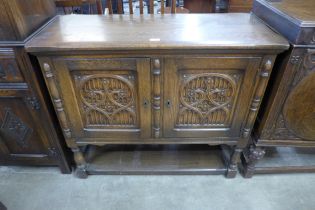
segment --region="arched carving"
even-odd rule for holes
[[[226,125],[231,115],[231,107],[235,97],[237,86],[233,77],[227,74],[213,73],[204,73],[188,77],[185,74],[183,79],[187,78],[182,84],[180,88],[180,107],[177,120],[177,125],[181,126],[202,125],[200,126],[222,125]]]
[[[85,122],[86,126],[125,126],[135,127],[137,123],[137,118],[135,108],[135,91],[133,81],[133,76],[129,79],[119,75],[87,75],[81,77],[80,86],[80,97],[85,117]]]

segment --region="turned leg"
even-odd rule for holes
[[[255,171],[255,166],[258,161],[263,158],[265,154],[265,150],[263,148],[254,146],[255,145],[251,145],[243,152],[242,165],[242,175],[246,178],[251,178],[253,175]]]
[[[74,154],[74,159],[76,164],[75,175],[76,177],[84,179],[85,177],[86,179],[88,175],[86,169],[86,162],[82,153],[79,147],[75,147],[77,148],[71,148]]]
[[[73,138],[71,130],[69,125],[69,121],[63,107],[63,101],[57,87],[58,87],[58,82],[54,75],[54,71],[51,67],[50,65],[50,61],[48,59],[44,59],[44,63],[42,59],[41,61],[41,65],[44,70],[44,73],[47,85],[49,89],[52,100],[54,104],[54,107],[56,111],[61,128],[62,128],[66,143],[69,148],[73,151],[74,155],[74,159],[76,163],[77,167],[75,171],[76,176],[80,178],[87,178],[86,166],[86,162],[83,155],[74,138]]]
[[[237,165],[240,159],[240,154],[242,153],[242,149],[238,148],[234,148],[231,155],[230,156],[228,163],[228,166],[226,176],[228,178],[235,178],[235,177],[237,173]]]

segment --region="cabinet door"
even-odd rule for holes
[[[260,112],[258,116],[259,120],[255,128],[254,133],[261,144],[266,144],[305,145],[314,145],[315,141],[315,68],[315,49],[293,48],[291,52],[288,50],[286,57],[279,61],[280,65],[279,65],[273,80],[270,83],[270,97],[266,97],[263,102],[266,104],[266,108],[264,112]]]
[[[165,59],[163,68],[164,72],[164,114],[163,121],[165,137],[187,137],[218,138],[222,139],[227,138],[239,137],[242,124],[249,107],[250,102],[253,92],[255,80],[261,58],[233,57],[197,57],[193,58],[173,58]]]
[[[117,141],[125,141],[130,139],[145,138],[151,136],[151,121],[150,98],[150,59],[114,58],[95,58],[86,57],[82,58],[59,58],[53,59],[53,66],[52,71],[55,76],[55,80],[64,108],[72,132],[77,141],[83,140],[102,141],[102,139],[109,139]]]
[[[290,91],[284,104],[282,113],[285,123],[285,127],[289,129],[289,133],[293,133],[298,137],[306,140],[310,140],[315,141],[315,81],[315,49],[308,49],[305,53],[303,63],[298,70],[292,82]]]
[[[46,165],[57,164],[53,159],[54,152],[50,146],[49,142],[42,132],[39,122],[34,120],[38,107],[37,103],[33,97],[32,98],[27,90],[15,89],[0,89],[0,164],[20,164],[24,163],[31,164],[48,164]]]

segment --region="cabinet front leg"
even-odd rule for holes
[[[240,159],[240,156],[242,152],[242,149],[235,147],[237,148],[234,148],[230,157],[227,170],[226,177],[229,178],[235,178],[235,177],[237,173],[237,165]]]
[[[265,154],[265,150],[263,148],[254,146],[255,145],[251,145],[243,152],[242,161],[241,172],[244,177],[247,178],[251,178],[254,174],[255,170],[255,166],[259,160],[263,158]]]
[[[69,121],[66,114],[64,110],[62,98],[60,97],[61,95],[59,92],[58,86],[58,82],[54,75],[54,71],[49,64],[51,62],[48,60],[46,58],[42,64],[42,67],[44,70],[45,79],[50,92],[51,97],[54,104],[55,109],[61,126],[62,127],[67,146],[71,149],[74,154],[74,159],[77,167],[75,171],[75,175],[80,178],[87,178],[86,166],[86,162],[83,155],[74,138],[73,138],[71,130],[69,126]]]
[[[75,148],[72,148],[72,150],[74,154],[74,159],[76,164],[75,175],[76,177],[84,179],[85,177],[86,179],[88,175],[86,169],[86,162],[82,153],[79,147]]]

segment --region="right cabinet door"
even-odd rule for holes
[[[209,138],[230,139],[234,137],[239,138],[241,127],[249,107],[253,93],[261,59],[260,57],[240,57],[212,56],[210,57],[191,57],[187,58],[183,57],[165,59],[163,65],[164,78],[163,117],[163,129],[165,137]]]

